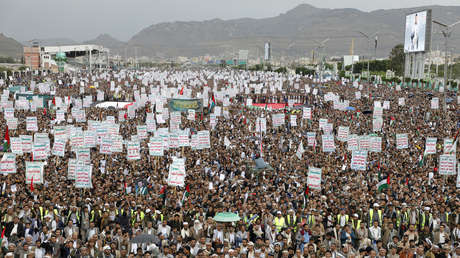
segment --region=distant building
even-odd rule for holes
[[[109,50],[100,45],[77,45],[55,46],[39,46],[35,44],[31,47],[23,47],[25,65],[34,70],[44,69],[47,70],[53,70],[58,69],[55,60],[56,54],[61,52],[65,54],[67,58],[71,58],[75,61],[87,60],[87,64],[90,68],[107,66],[109,61],[108,59]]]
[[[39,47],[24,47],[24,56],[25,66],[26,66],[34,70],[38,70],[40,67],[40,51]]]

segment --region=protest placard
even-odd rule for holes
[[[312,118],[312,109],[309,107],[303,107],[303,114],[302,119],[307,119],[311,120]]]
[[[179,147],[186,147],[190,146],[188,132],[187,130],[183,130],[179,132]]]
[[[81,161],[78,161],[75,168],[75,188],[92,188],[92,181],[91,177],[92,173],[92,166],[88,165]]]
[[[127,144],[127,159],[130,160],[139,160],[140,158],[140,143],[137,141],[128,141]]]
[[[285,115],[283,114],[273,114],[272,117],[273,127],[278,127],[284,125],[284,123]]]
[[[210,135],[208,130],[204,130],[202,131],[198,131],[198,144],[197,149],[201,149],[210,148]]]
[[[396,141],[397,149],[404,149],[408,148],[408,134],[406,133],[402,134],[396,134]]]
[[[68,164],[68,168],[67,179],[70,180],[75,180],[75,172],[77,161],[77,159],[74,159],[70,158]]]
[[[455,175],[456,161],[456,156],[452,154],[442,154],[441,156],[440,154],[439,169],[439,174],[442,175]]]
[[[445,138],[444,141],[444,145],[443,143],[444,149],[444,154],[449,154],[454,153],[455,155],[456,151],[456,141],[454,146],[454,142],[452,138]]]
[[[307,179],[307,183],[308,187],[312,189],[319,190],[321,189],[321,182],[322,170],[321,168],[309,167],[309,170]]]
[[[4,153],[0,162],[0,174],[6,175],[8,174],[12,174],[16,173],[16,155],[13,153]]]
[[[436,148],[437,138],[431,137],[429,137],[426,139],[425,154],[436,154]]]
[[[26,130],[29,131],[34,131],[34,132],[38,131],[37,118],[38,117],[26,117]]]
[[[335,147],[334,136],[332,135],[322,135],[322,142],[323,152],[333,152],[335,151]]]
[[[290,124],[292,127],[296,127],[297,125],[297,116],[295,115],[290,115]]]
[[[26,161],[26,174],[25,172],[26,178],[26,184],[30,185],[33,177],[33,184],[43,184],[43,179],[44,167],[45,163],[44,162],[40,162],[34,161],[32,162]]]
[[[53,147],[52,154],[56,156],[63,157],[65,156],[65,152],[66,140],[63,138],[55,138]]]
[[[366,151],[353,151],[352,154],[351,165],[351,169],[356,170],[366,170],[367,164],[367,158],[368,152]]]
[[[183,158],[179,158],[173,157],[173,161],[169,168],[169,172],[167,180],[168,185],[173,186],[184,186],[185,182],[186,173],[185,166],[185,159]]]
[[[22,142],[20,138],[21,137],[10,137],[11,148],[11,152],[18,155],[22,155],[23,153]]]
[[[101,142],[100,148],[100,152],[101,154],[105,154],[109,155],[112,154],[112,137],[110,136],[105,136],[107,137],[102,137]]]
[[[371,144],[370,148],[370,152],[374,152],[378,153],[382,151],[382,137],[375,136],[371,136],[370,139],[370,144]]]
[[[431,99],[431,109],[439,109],[439,98],[437,97],[435,97]]]
[[[339,126],[337,135],[337,139],[340,141],[344,142],[348,140],[349,131],[349,127],[341,126]]]
[[[316,146],[316,132],[307,132],[307,146],[311,147]]]

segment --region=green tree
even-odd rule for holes
[[[393,48],[390,53],[390,68],[395,72],[397,76],[402,76],[403,72],[404,62],[404,48],[403,44],[399,44],[394,47]]]

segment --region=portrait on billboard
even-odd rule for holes
[[[404,45],[405,52],[420,52],[425,51],[426,31],[427,11],[424,11],[412,14],[406,16],[405,44]]]

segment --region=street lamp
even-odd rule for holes
[[[320,82],[322,81],[323,73],[323,63],[324,59],[322,55],[321,57],[321,49],[325,48],[325,44],[331,39],[327,38],[321,42],[314,40],[317,45],[315,49],[318,49],[319,57],[321,58],[320,67]]]
[[[367,75],[368,83],[370,80],[370,75],[369,66],[371,55],[371,38],[374,38],[372,37],[377,36],[378,32],[372,33],[374,34],[369,35],[363,32],[359,31],[357,32],[359,33],[366,38],[367,38],[368,42],[368,53],[367,70]]]
[[[444,74],[444,86],[446,89],[447,85],[447,80],[448,66],[447,68],[448,62],[448,54],[447,56],[448,48],[448,40],[452,33],[454,25],[460,24],[460,20],[450,25],[447,25],[438,21],[434,20],[433,19],[433,23],[435,23],[439,25],[444,28],[442,31],[443,36],[445,40],[445,55]]]

